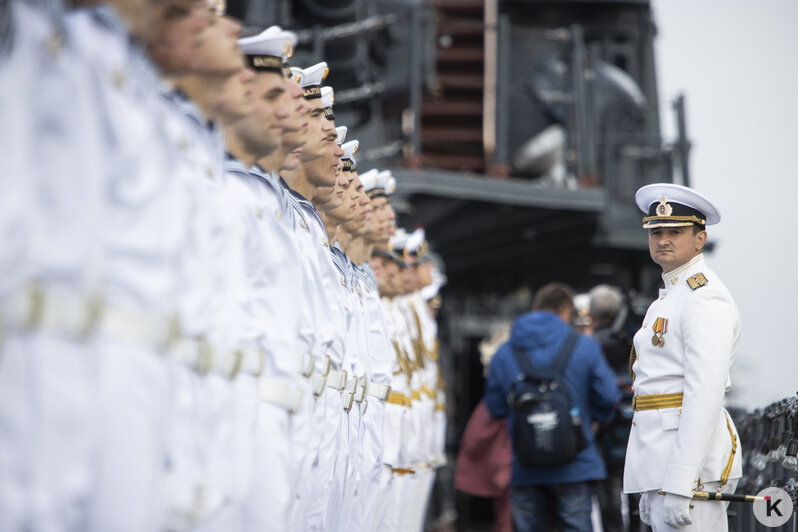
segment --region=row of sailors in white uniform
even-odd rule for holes
[[[0,184],[2,340],[0,347],[0,530],[420,530],[434,465],[442,461],[442,406],[436,364],[419,365],[419,341],[432,353],[435,325],[416,294],[382,301],[368,264],[355,265],[329,244],[310,204],[293,195],[273,172],[263,172],[222,156],[221,135],[184,96],[169,92],[116,13],[105,6],[62,13],[16,0],[7,4],[11,30],[6,30],[0,64],[0,154],[4,174]],[[416,354],[416,372],[400,371],[404,359]],[[407,321],[410,304],[420,320]]]

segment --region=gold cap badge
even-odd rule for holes
[[[671,205],[667,203],[667,199],[663,195],[660,199],[659,204],[656,209],[657,215],[662,216],[669,216],[672,214],[673,210]]]

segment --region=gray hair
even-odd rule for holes
[[[591,289],[589,293],[590,299],[590,313],[596,323],[601,324],[611,325],[621,308],[623,297],[622,292],[616,287],[605,284],[600,284]]]

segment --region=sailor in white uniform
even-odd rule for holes
[[[723,404],[724,393],[730,389],[729,373],[740,332],[739,312],[728,290],[716,273],[706,265],[702,251],[707,238],[706,226],[720,222],[720,214],[712,202],[694,190],[675,184],[652,184],[641,188],[636,195],[636,204],[644,212],[643,227],[649,230],[649,248],[652,259],[662,267],[664,288],[648,309],[641,328],[635,335],[631,363],[635,394],[634,403],[635,414],[627,450],[624,477],[624,492],[642,493],[640,508],[642,521],[650,521],[655,532],[678,529],[719,532],[727,530],[726,502],[692,501],[695,490],[733,492],[741,473],[741,452],[736,429]]]

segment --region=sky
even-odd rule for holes
[[[691,185],[717,203],[723,219],[719,225],[708,227],[709,237],[717,245],[706,261],[729,288],[740,310],[742,330],[732,373],[733,390],[728,396],[729,404],[754,409],[798,392],[798,286],[792,272],[798,267],[798,227],[793,226],[798,218],[798,32],[794,31],[798,14],[798,3],[794,0],[723,0],[652,0],[658,33],[655,44],[662,125],[667,141],[675,139],[675,120],[670,104],[680,92],[686,95],[688,135],[693,145],[690,165]]]

